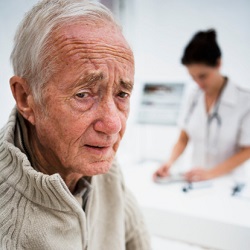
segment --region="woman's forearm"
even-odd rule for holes
[[[177,142],[174,146],[171,153],[169,158],[167,162],[168,165],[172,165],[179,157],[182,154],[186,147],[188,142],[188,137],[185,131],[181,131],[180,135]]]
[[[243,148],[238,152],[229,158],[225,161],[218,165],[212,169],[211,170],[213,176],[216,177],[226,174],[230,172],[235,169],[247,160],[250,159],[250,147],[247,147]]]

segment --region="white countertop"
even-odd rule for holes
[[[155,162],[146,161],[139,164],[131,164],[128,166],[122,166],[126,184],[132,191],[136,197],[141,207],[150,230],[153,235],[171,238],[187,242],[214,249],[233,250],[250,250],[250,182],[246,186],[244,192],[247,197],[236,196],[232,196],[232,189],[235,184],[234,179],[230,176],[219,178],[213,181],[210,186],[190,191],[186,193],[181,190],[185,184],[181,182],[168,184],[162,184],[154,183],[152,179],[152,174],[159,165]]]

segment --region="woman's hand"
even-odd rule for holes
[[[167,163],[163,164],[160,168],[157,169],[153,175],[153,180],[156,180],[157,177],[165,177],[169,175],[169,173],[170,165]]]
[[[215,177],[213,174],[211,169],[197,168],[195,168],[185,173],[185,175],[184,175],[187,181],[192,182],[198,181],[202,181],[211,179]]]

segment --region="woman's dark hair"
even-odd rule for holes
[[[196,63],[200,63],[205,64],[208,66],[212,66],[213,67],[217,65],[219,57],[220,59],[221,57],[221,51],[217,43],[216,38],[216,32],[214,29],[210,29],[206,31],[200,31],[196,33],[186,47],[182,58],[181,61],[183,65],[188,65]]]

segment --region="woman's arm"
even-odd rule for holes
[[[189,139],[187,133],[183,130],[181,130],[179,137],[176,143],[173,148],[169,158],[167,162],[162,165],[154,174],[153,176],[154,180],[157,176],[163,177],[168,175],[169,170],[172,165],[179,157],[182,154],[186,147]]]
[[[187,180],[192,181],[197,181],[206,180],[218,177],[226,174],[230,172],[235,169],[247,160],[250,159],[250,147],[242,147],[239,152],[238,152],[223,162],[211,169],[196,168],[188,172],[187,172],[185,176]]]

